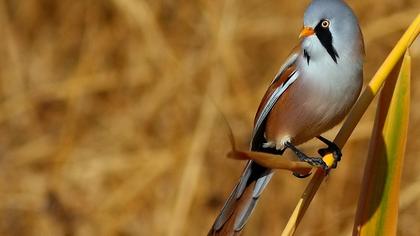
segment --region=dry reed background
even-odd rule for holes
[[[0,17],[0,235],[204,235],[239,176],[244,164],[224,158],[229,146],[221,111],[228,118],[240,147],[246,150],[254,113],[267,86],[297,39],[303,11],[309,0],[283,1],[236,0],[198,1],[87,0],[83,1],[59,0],[0,0]],[[298,231],[298,235],[350,235],[374,113],[372,106],[344,150],[344,159],[323,185]],[[361,21],[367,48],[365,78],[369,79],[412,19],[420,12],[420,2],[416,0],[351,0],[351,4]],[[420,82],[417,78],[420,71],[420,46],[418,40],[412,50],[414,60],[413,73],[412,112],[406,162],[402,185],[399,235],[418,235],[420,212],[420,138]],[[278,173],[266,191],[243,235],[279,235],[307,181],[294,178],[288,173]],[[313,151],[320,144],[308,143],[306,151]],[[326,136],[333,137],[334,130]]]

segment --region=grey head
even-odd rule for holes
[[[313,0],[306,10],[304,16],[304,29],[301,34],[304,38],[301,44],[304,56],[309,65],[310,60],[318,60],[327,56],[332,63],[339,64],[341,59],[350,57],[363,58],[364,52],[363,39],[357,18],[349,6],[341,0]]]

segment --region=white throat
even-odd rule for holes
[[[298,71],[305,77],[311,78],[311,80],[317,83],[330,84],[333,86],[339,86],[344,82],[339,80],[347,80],[350,84],[353,78],[360,78],[360,74],[362,70],[363,58],[358,50],[351,50],[350,47],[345,47],[342,45],[335,45],[338,54],[336,63],[331,56],[319,41],[315,34],[314,36],[303,39],[301,46],[302,50],[298,57],[297,62]],[[309,59],[304,55],[304,49],[308,53]],[[345,82],[343,86],[347,86]]]

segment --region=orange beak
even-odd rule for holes
[[[304,38],[302,37],[307,37],[313,35],[315,32],[313,28],[309,27],[303,27],[302,31],[300,32],[299,39]]]

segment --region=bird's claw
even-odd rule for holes
[[[330,168],[328,166],[325,162],[322,158],[323,157],[309,157],[298,149],[293,145],[289,142],[287,142],[286,141],[285,146],[293,151],[296,155],[300,161],[306,162],[312,166],[317,167],[319,167],[326,171]],[[296,177],[300,177],[300,174],[299,176]],[[297,175],[295,174],[294,174],[295,176]]]
[[[309,164],[313,166],[322,168],[324,171],[328,171],[330,169],[329,167],[322,158],[323,157],[313,157],[308,161],[307,161]]]
[[[334,161],[333,165],[330,167],[334,169],[336,168],[339,161],[341,161],[342,153],[340,148],[333,142],[332,142],[321,136],[318,136],[317,138],[328,146],[327,148],[323,148],[318,150],[318,153],[322,156],[324,156],[330,153],[333,155]],[[328,169],[330,169],[329,167]]]

